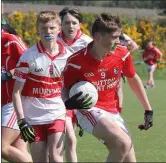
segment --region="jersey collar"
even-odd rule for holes
[[[59,56],[60,55],[66,52],[66,51],[63,45],[60,41],[57,40],[56,43],[58,44],[59,48],[60,49],[58,54],[55,56],[51,56],[46,50],[41,40],[37,43],[37,48],[39,53],[44,53],[52,60],[53,60]]]
[[[98,64],[102,63],[105,59],[109,57],[113,54],[114,54],[116,50],[107,54],[107,55],[103,60],[99,60],[93,57],[91,54],[90,50],[93,45],[93,42],[95,41],[93,41],[89,43],[84,52],[84,56],[87,56],[89,59],[94,60],[92,61]]]
[[[99,64],[103,61],[97,59],[92,56],[90,50],[93,45],[93,42],[95,41],[93,41],[89,43],[84,52],[84,56],[88,57],[89,59],[90,60],[91,60],[96,63]]]
[[[83,33],[82,32],[81,30],[77,30],[76,36],[75,37],[73,41],[71,41],[71,42],[66,40],[64,34],[64,33],[63,31],[59,32],[61,33],[59,34],[63,41],[69,46],[71,46],[75,41],[81,37]]]

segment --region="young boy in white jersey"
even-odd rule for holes
[[[113,51],[112,47],[116,44],[119,44],[119,37],[122,31],[122,27],[118,16],[113,16],[108,13],[101,13],[96,19],[93,24],[92,29],[93,42],[92,42],[85,48],[69,57],[63,74],[63,84],[64,82],[63,96],[66,108],[71,109],[78,109],[76,114],[78,122],[84,130],[92,134],[98,139],[102,139],[105,145],[109,152],[106,162],[136,162],[135,154],[134,149],[132,145],[132,141],[126,128],[124,122],[119,113],[116,107],[115,96],[116,88],[119,81],[121,77],[121,70],[127,78],[130,86],[140,101],[145,111],[144,116],[145,123],[141,128],[146,130],[152,127],[153,123],[152,119],[153,113],[147,97],[146,92],[139,77],[136,73],[131,56],[126,47],[120,46],[118,45]],[[69,91],[73,84],[77,83],[79,81],[88,81],[94,84],[98,88],[103,88],[98,90],[98,101],[95,107],[89,108],[86,103],[87,110],[80,110],[85,109],[84,98],[80,99],[81,92],[69,98]],[[95,74],[92,76],[86,76],[85,74],[86,72]]]
[[[32,156],[34,162],[48,162],[48,158],[50,162],[63,162],[63,143],[65,128],[65,122],[66,110],[63,102],[61,98],[61,90],[62,84],[61,73],[63,70],[67,59],[70,54],[58,40],[57,42],[57,37],[61,29],[61,21],[59,15],[52,11],[41,11],[37,17],[37,28],[39,35],[41,39],[38,43],[26,51],[20,59],[14,74],[16,81],[13,93],[13,100],[18,119],[18,124],[21,130],[22,138],[30,143],[30,149]]]
[[[120,45],[127,47],[130,53],[132,53],[138,49],[138,46],[136,42],[132,40],[129,36],[123,33],[123,35],[122,33],[119,39],[120,39]]]
[[[78,8],[69,8],[65,7],[67,8],[62,9],[59,14],[61,18],[62,22],[62,29],[58,37],[58,40],[62,42],[65,47],[72,53],[74,53],[82,49],[87,46],[88,43],[92,41],[92,39],[87,35],[83,33],[82,32],[80,29],[80,25],[82,22],[82,16]],[[77,124],[76,119],[75,110],[67,110],[66,125],[66,133],[65,150],[66,158],[67,162],[77,162],[76,146],[76,142],[75,129]]]

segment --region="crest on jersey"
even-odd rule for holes
[[[114,68],[113,72],[115,73],[113,74],[118,74],[119,70],[118,72],[118,68]]]
[[[49,65],[49,74],[52,75],[53,75],[54,71],[54,66],[53,65]]]

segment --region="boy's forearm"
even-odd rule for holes
[[[13,95],[13,102],[14,106],[17,116],[18,119],[23,119],[24,118],[24,114],[22,106],[21,97],[19,92],[15,93]]]
[[[14,107],[17,115],[18,120],[19,119],[23,119],[24,118],[24,114],[22,105],[21,94],[24,84],[25,83],[20,82],[16,80],[12,96],[13,100]]]
[[[128,51],[131,53],[132,53],[138,49],[138,45],[135,43],[134,43],[131,50]]]
[[[148,99],[146,92],[144,88],[141,80],[137,74],[132,78],[128,78],[128,81],[130,86],[133,90],[136,95],[143,106],[145,110],[151,110],[151,106]]]
[[[117,89],[116,89],[119,100],[119,107],[122,107],[123,105],[123,93],[122,82],[123,82],[121,77],[120,82],[119,88],[118,86]]]

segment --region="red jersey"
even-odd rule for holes
[[[1,45],[2,49],[1,54],[1,72],[8,72],[16,67],[16,65],[20,57],[24,52],[27,48],[26,46],[18,36],[2,31],[1,34],[2,34],[1,39]],[[1,97],[1,102],[2,106],[8,103],[12,102],[12,94],[14,86],[15,80],[13,79],[9,79],[11,80],[1,82],[1,95],[4,95],[2,96]]]
[[[159,53],[157,48],[153,46],[152,48],[147,48],[149,49],[144,50],[143,55],[143,60],[147,62],[146,63],[149,65],[152,65],[156,63],[157,56],[158,57],[160,57],[160,53]]]
[[[96,107],[98,107],[104,110],[111,112],[117,113],[118,111],[116,107],[117,101],[115,97],[116,88],[119,81],[121,77],[121,71],[123,71],[124,75],[129,78],[130,78],[134,77],[135,73],[135,69],[129,52],[128,51],[126,47],[123,47],[119,45],[114,52],[109,54],[101,61],[98,60],[93,57],[90,53],[89,48],[93,42],[88,45],[88,47],[83,49],[69,57],[66,67],[63,74],[64,86],[66,88],[70,89],[73,84],[80,81],[88,81],[92,83],[97,88],[98,92],[98,101],[96,105]]]

